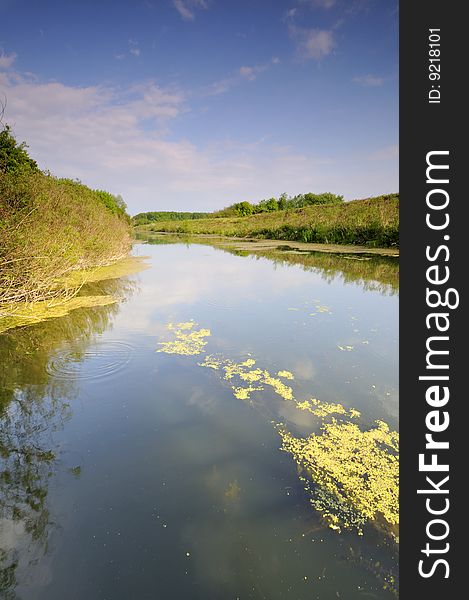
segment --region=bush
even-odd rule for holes
[[[27,145],[23,142],[18,144],[12,134],[10,126],[6,125],[0,132],[0,173],[17,173],[23,171],[37,172],[39,170],[36,161],[30,158],[26,151]]]
[[[58,280],[70,271],[108,264],[125,255],[130,248],[130,236],[129,217],[113,196],[104,192],[92,190],[79,182],[66,179],[57,179],[40,171],[34,161],[28,157],[23,145],[11,144],[12,137],[9,129],[5,128],[3,132],[1,154],[5,168],[0,173],[0,303],[45,299],[62,294]]]

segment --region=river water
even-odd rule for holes
[[[92,284],[90,293],[111,293],[120,297],[118,304],[77,310],[64,317],[8,331],[0,336],[0,571],[0,597],[56,600],[232,600],[263,599],[328,600],[389,599],[397,597],[397,546],[395,529],[369,519],[357,526],[344,521],[317,497],[328,482],[308,471],[283,443],[321,434],[325,422],[352,418],[363,433],[383,421],[391,432],[398,429],[398,259],[354,255],[339,256],[282,250],[257,253],[158,237],[135,246],[134,253],[147,256],[149,268],[136,275]],[[331,451],[343,452],[340,440]]]

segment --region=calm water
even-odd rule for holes
[[[283,422],[294,434],[307,436],[314,427],[312,416],[269,390],[254,392],[247,402],[234,397],[230,384],[216,370],[199,366],[205,355],[212,354],[237,362],[252,358],[260,368],[274,374],[283,369],[295,374],[291,385],[298,399],[314,398],[361,410],[360,427],[368,427],[378,418],[397,430],[397,264],[389,259],[361,259],[319,255],[273,254],[268,256],[236,255],[204,244],[138,244],[136,253],[149,256],[151,268],[133,277],[94,284],[93,293],[110,292],[123,297],[119,304],[91,309],[80,309],[62,318],[0,335],[0,464],[0,596],[7,598],[62,600],[171,600],[280,599],[323,600],[388,599],[397,597],[384,583],[398,574],[396,542],[370,525],[361,537],[354,531],[335,531],[324,525],[300,479],[292,456],[280,450],[281,442],[275,423]],[[174,339],[166,324],[191,321],[212,331],[200,356],[184,356],[156,351],[160,342]]]

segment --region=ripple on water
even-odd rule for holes
[[[112,376],[122,371],[130,361],[134,352],[134,346],[128,342],[113,340],[99,340],[84,351],[78,353],[71,345],[65,348],[48,363],[46,369],[49,374],[58,379],[69,380],[90,380]]]

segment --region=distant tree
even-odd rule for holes
[[[318,205],[343,203],[343,196],[339,196],[328,192],[320,194],[316,194],[309,192],[304,194],[300,194],[288,201],[289,206],[293,208],[299,208],[307,206]]]
[[[286,194],[282,194],[278,200],[277,202],[278,208],[278,210],[285,210],[287,207],[287,203]]]
[[[244,202],[237,203],[233,205],[234,210],[235,208],[236,213],[242,216],[248,216],[254,213],[254,206],[250,203],[246,201],[242,201]]]
[[[271,199],[261,201],[258,206],[262,206],[262,212],[270,212],[277,211],[278,209],[278,203],[276,199],[272,197]]]
[[[9,126],[6,124],[0,132],[0,173],[14,173],[25,170],[36,172],[40,171],[36,162],[30,158],[26,150],[27,146],[25,142],[18,143],[12,134]]]

